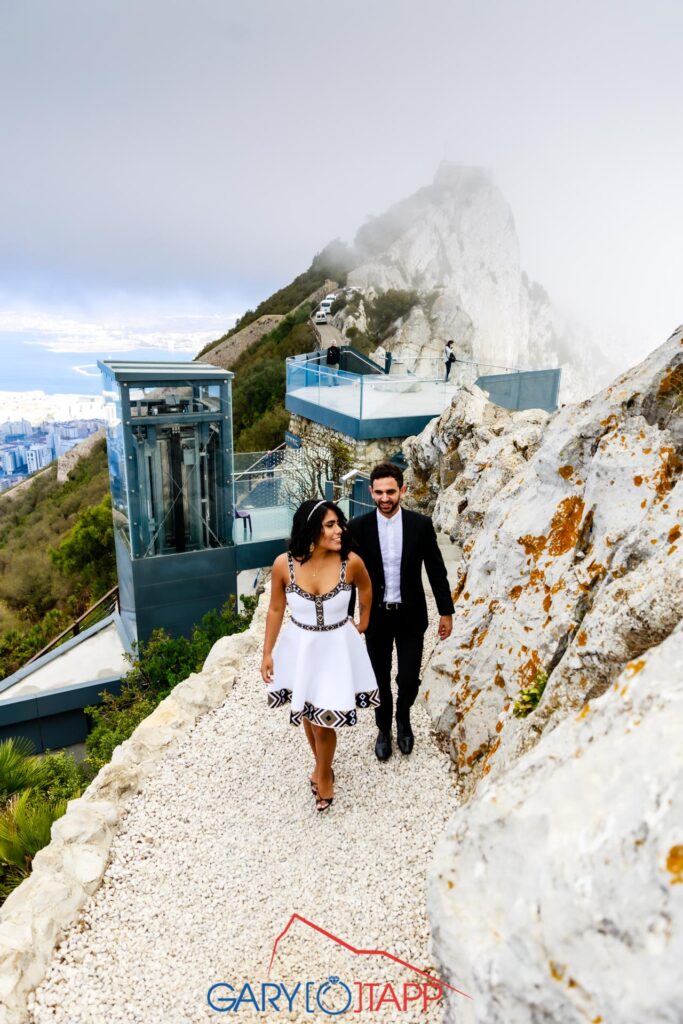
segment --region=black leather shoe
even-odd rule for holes
[[[397,723],[397,740],[400,751],[405,755],[409,755],[412,751],[414,746],[414,738],[410,723]]]
[[[379,730],[375,746],[375,754],[378,760],[383,761],[388,760],[392,753],[391,736]]]

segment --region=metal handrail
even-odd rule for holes
[[[59,645],[62,640],[72,633],[75,637],[80,631],[80,624],[97,609],[106,602],[111,603],[113,609],[119,608],[119,589],[117,584],[94,604],[42,649],[27,660],[26,665],[30,664]]]
[[[235,481],[253,471],[255,467],[260,463],[265,456],[286,449],[286,443],[283,443],[271,450],[260,453],[259,458],[246,469],[234,474],[234,479]]]

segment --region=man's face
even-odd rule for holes
[[[378,478],[372,483],[370,489],[372,498],[383,516],[389,517],[393,516],[399,509],[401,497],[405,494],[406,488],[405,483],[401,488],[393,477]]]

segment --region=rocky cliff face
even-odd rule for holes
[[[519,245],[511,209],[484,170],[443,163],[430,187],[426,187],[361,228],[355,240],[357,267],[348,274],[348,283],[368,296],[390,289],[417,290],[419,302],[384,345],[418,372],[426,372],[430,362],[439,360],[446,339],[453,338],[459,356],[483,364],[481,372],[498,372],[485,366],[530,369],[561,366],[563,370],[562,401],[587,396],[606,380],[609,367],[602,354],[562,318],[541,286],[529,280],[521,265]],[[363,329],[363,311],[348,322]],[[342,330],[347,324],[343,315],[338,318]]]
[[[683,834],[680,830],[683,751],[681,743],[683,631],[683,327],[661,347],[594,397],[553,414],[509,413],[488,404],[478,389],[465,390],[444,414],[406,444],[413,493],[461,551],[453,634],[433,655],[420,691],[437,730],[447,739],[466,804],[453,821],[436,860],[430,893],[440,958],[465,990],[479,992],[479,1004],[453,1009],[452,1020],[527,1024],[530,1018],[555,1022],[679,1020],[683,983],[672,981],[683,951],[683,903],[675,883],[683,881]]]

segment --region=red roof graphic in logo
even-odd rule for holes
[[[276,937],[268,969],[269,976],[280,940],[285,936],[294,922],[299,921],[333,941],[339,945],[357,955],[370,955],[383,957],[393,961],[421,975],[429,982],[441,988],[447,988],[466,998],[472,998],[468,994],[441,980],[431,975],[385,950],[357,948],[298,914],[293,913],[283,931]]]

